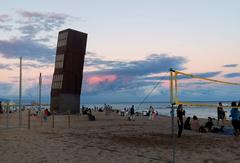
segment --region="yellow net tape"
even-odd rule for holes
[[[177,101],[176,104],[177,105],[181,104],[187,106],[203,107],[217,108],[219,105],[209,104],[198,103],[186,102],[181,102]],[[240,108],[240,106],[233,106],[235,107],[228,105],[226,106],[222,106],[220,107],[227,108]]]
[[[174,76],[175,83],[173,84],[175,84],[175,88],[174,101],[177,102],[178,100],[178,91],[177,87],[178,89],[177,84],[177,73],[175,73]]]
[[[209,81],[220,83],[234,85],[240,85],[240,83],[236,83],[223,81],[212,79],[206,78],[191,74],[184,73],[179,71],[175,71],[176,74],[180,74],[194,78],[196,78]]]
[[[173,95],[174,94],[173,89],[173,73],[171,70],[170,75],[170,102],[171,104],[175,103]]]

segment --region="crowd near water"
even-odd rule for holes
[[[95,117],[92,111],[104,112],[106,116],[110,115],[114,112],[122,116],[127,117],[127,120],[134,121],[134,116],[148,116],[150,120],[154,120],[155,117],[159,115],[170,116],[174,113],[177,118],[177,122],[179,130],[178,131],[178,136],[181,137],[182,129],[191,130],[196,130],[202,132],[212,131],[214,125],[212,120],[217,120],[218,126],[220,127],[215,130],[223,131],[225,120],[231,120],[235,135],[240,135],[240,113],[238,109],[240,106],[240,101],[238,102],[208,102],[209,106],[212,106],[214,103],[217,107],[216,108],[212,107],[193,107],[185,106],[181,104],[177,106],[175,106],[176,112],[171,112],[173,106],[170,106],[169,103],[164,102],[160,103],[125,103],[103,104],[87,104],[83,105],[79,108],[80,114],[87,114],[90,121],[95,121]],[[28,109],[35,110],[36,112],[40,111],[40,106],[23,105],[22,110]],[[50,114],[50,106],[42,106],[41,109],[44,110],[44,114],[49,111],[49,114],[46,114],[46,119]],[[203,118],[208,120],[206,124],[201,126],[198,121],[198,118]],[[19,108],[15,107],[8,107],[8,113],[17,112]],[[0,113],[6,112],[6,104],[3,108],[0,101]],[[223,106],[232,106],[228,108],[226,108]],[[221,122],[221,124],[218,123]]]
[[[136,103],[132,102],[134,103],[110,103],[106,105],[110,105],[114,110],[126,110],[130,109],[133,104],[135,107],[135,111],[144,114],[146,114],[149,109],[149,108],[151,105],[155,112],[156,112],[160,115],[169,116],[171,116],[170,112],[171,110],[171,106],[169,102],[154,102]],[[211,117],[217,119],[217,107],[216,108],[212,107],[194,107],[184,106],[184,109],[186,113],[186,117],[191,116],[189,117],[193,117],[195,115],[199,117],[200,118],[205,118]],[[104,108],[104,104],[83,104],[84,107],[93,108]],[[226,115],[226,119],[230,119],[230,116],[229,118],[231,108],[225,108],[224,110]],[[205,103],[211,105],[218,105],[219,102],[217,101],[215,102],[197,102],[200,103]],[[222,102],[222,105],[226,105],[230,106],[231,104],[231,102]]]
[[[140,113],[144,115],[146,115],[148,111],[150,106],[152,107],[157,114],[167,116],[171,116],[170,112],[171,110],[171,106],[169,102],[151,102],[139,103],[133,102],[131,103],[119,103],[97,104],[91,104],[83,103],[82,102],[80,110],[82,107],[94,109],[98,109],[102,110],[108,106],[112,109],[115,110],[124,111],[128,110],[134,105],[135,112]],[[216,108],[212,107],[194,107],[184,106],[184,109],[186,113],[186,117],[190,116],[191,118],[195,115],[199,117],[200,118],[205,118],[211,117],[217,119],[217,107]],[[224,118],[228,119],[232,119],[228,116],[230,116],[230,112],[231,108],[226,108],[224,109],[226,117]],[[39,106],[24,105],[23,108],[26,109],[30,108],[34,110],[40,109],[39,108]],[[16,111],[18,110],[18,106],[13,106],[9,108],[12,111]],[[50,109],[50,105],[45,105],[40,107],[43,109]],[[219,102],[215,101],[217,102],[207,102],[210,105],[218,105]],[[222,102],[222,105],[231,105],[231,102]],[[201,103],[207,103],[203,102]]]

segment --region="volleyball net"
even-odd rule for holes
[[[237,105],[240,100],[240,83],[236,82],[232,82],[213,79],[203,76],[212,76],[210,75],[200,75],[190,74],[170,69],[170,103],[173,105],[177,105],[181,104],[185,106],[208,107],[214,107],[214,108],[218,107],[218,102],[222,101],[226,103],[223,107],[228,108],[232,108],[231,103],[233,101],[235,101]],[[209,102],[211,101],[217,101],[215,102]],[[240,106],[235,106],[239,108]]]

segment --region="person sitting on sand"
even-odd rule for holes
[[[196,115],[193,116],[193,121],[191,123],[191,129],[197,131],[199,131],[200,125],[199,121]]]
[[[186,121],[184,123],[184,129],[187,130],[191,130],[191,122],[190,124],[191,118],[189,117],[187,117]]]
[[[183,119],[184,113],[183,106],[181,103],[179,106],[178,104],[177,112],[177,116],[178,130],[178,137],[181,137],[182,132],[183,128]]]
[[[211,117],[208,117],[208,122],[206,122],[205,127],[205,129],[206,127],[209,133],[211,131],[213,126],[213,122]]]
[[[96,119],[94,115],[93,116],[91,111],[87,113],[89,121],[95,121]],[[91,110],[91,109],[90,108],[90,110]]]

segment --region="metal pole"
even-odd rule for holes
[[[21,111],[22,103],[22,57],[20,57],[20,72],[19,87],[19,127],[21,127],[22,123]]]
[[[28,111],[28,129],[30,129],[30,108]]]
[[[42,77],[40,72],[39,81],[39,112],[41,109],[41,91],[42,81]]]
[[[52,112],[52,128],[54,128],[54,112]]]
[[[42,111],[38,111],[40,112],[40,124],[42,127],[43,123],[43,115]]]
[[[174,70],[170,69],[170,100],[171,106],[174,102],[174,96],[173,83],[173,74]]]
[[[174,106],[172,105],[171,113],[172,127],[172,157],[173,163],[175,163],[175,152],[176,154],[175,149],[176,151],[175,146],[175,136],[174,132],[175,134],[174,125]]]
[[[68,114],[68,128],[70,128],[70,114]]]
[[[172,107],[171,108],[171,120],[172,136],[172,162],[175,163],[175,152],[176,154],[175,149],[175,136],[174,132],[175,134],[174,127],[174,107],[175,101],[174,96],[173,81],[173,72],[175,72],[171,67],[170,72],[170,102]]]
[[[6,126],[7,130],[9,127],[9,103],[7,102],[6,112],[7,112]]]

